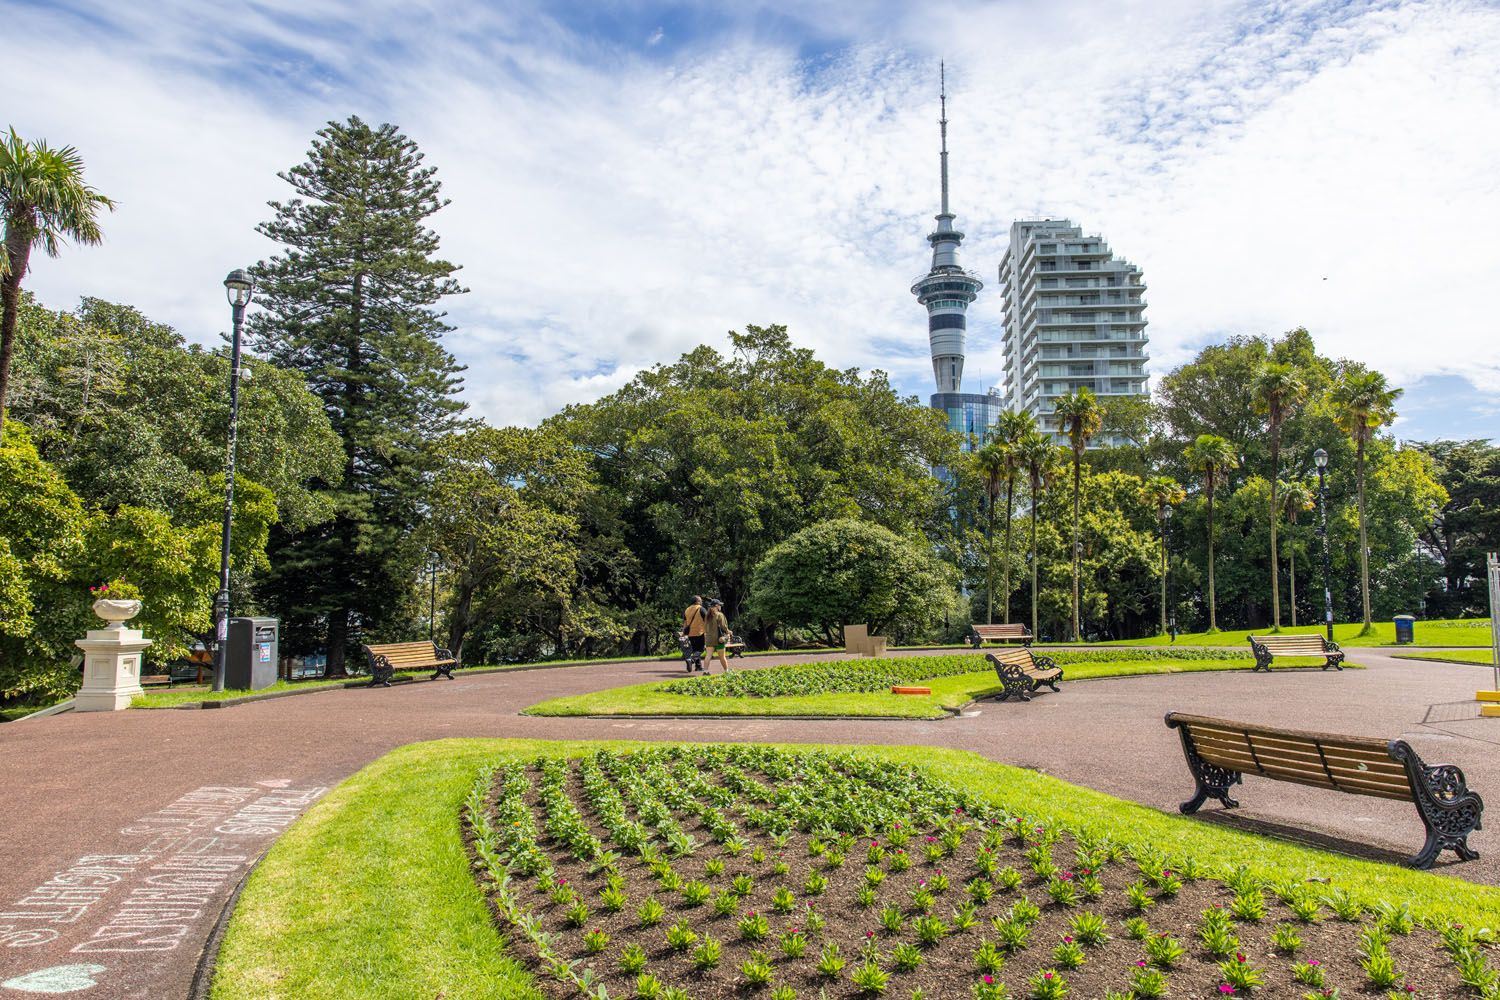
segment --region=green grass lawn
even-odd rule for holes
[[[405,746],[366,767],[317,804],[273,846],[245,886],[228,928],[211,989],[212,1000],[402,1000],[418,998],[542,1000],[531,974],[509,957],[469,867],[460,832],[460,809],[478,768],[501,759],[530,760],[539,755],[579,756],[600,749],[630,750],[642,743],[455,739]],[[1336,855],[1161,812],[1068,784],[1046,775],[989,762],[972,753],[923,747],[861,747],[853,751],[905,768],[915,767],[1008,810],[1074,832],[1103,833],[1131,847],[1151,846],[1175,859],[1190,854],[1223,870],[1242,864],[1269,882],[1290,878],[1325,880],[1368,905],[1407,902],[1420,919],[1500,927],[1500,890],[1437,875]]]
[[[940,718],[971,700],[997,694],[1002,690],[993,669],[918,682],[933,689],[930,696],[893,695],[888,692],[868,693],[840,693],[771,697],[696,697],[660,691],[661,681],[614,688],[588,694],[551,699],[529,707],[523,714],[545,716],[607,715],[636,716],[818,716]],[[1202,659],[1081,662],[1064,664],[1064,690],[1069,681],[1089,678],[1222,670],[1249,670],[1255,665],[1252,658],[1241,659]],[[1284,666],[1309,666],[1322,664],[1320,659],[1289,658]]]
[[[1454,650],[1438,653],[1419,653],[1397,654],[1395,658],[1409,660],[1420,660],[1493,666],[1493,654],[1490,648],[1466,650]]]
[[[1492,641],[1489,618],[1439,621],[1416,621],[1415,626],[1416,645],[1424,646],[1454,646],[1489,647]],[[1372,635],[1359,636],[1362,626],[1358,624],[1334,624],[1334,640],[1342,647],[1395,645],[1394,623],[1390,622],[1375,622]],[[1211,632],[1209,633],[1179,633],[1176,644],[1210,646],[1248,646],[1248,635],[1268,634],[1269,629]],[[1170,644],[1169,636],[1162,635],[1147,638],[1109,642],[1101,645],[1126,645],[1157,646]],[[1324,632],[1324,626],[1283,627],[1280,634],[1316,634]]]

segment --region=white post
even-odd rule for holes
[[[141,652],[153,642],[144,638],[141,630],[125,628],[124,623],[140,612],[140,601],[103,599],[95,602],[94,613],[111,624],[106,628],[87,631],[86,638],[74,642],[85,654],[83,685],[74,700],[74,711],[115,711],[128,708],[133,698],[144,693],[140,684]]]
[[[1495,689],[1500,691],[1500,628],[1496,628],[1500,621],[1500,557],[1495,553],[1487,553],[1488,591],[1492,636],[1492,653],[1495,675]]]

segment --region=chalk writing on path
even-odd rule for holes
[[[106,966],[89,964],[75,964],[50,967],[0,982],[0,988],[24,992],[43,994],[58,994],[82,991],[97,985],[96,974],[106,971]]]
[[[83,855],[12,903],[0,902],[0,950],[43,948],[49,955],[62,949],[88,955],[164,952],[204,940],[230,891],[256,857],[309,806],[328,790],[323,787],[291,788],[289,779],[272,779],[253,787],[205,785],[121,828],[116,852]],[[99,974],[111,971],[102,965],[74,964],[46,967],[0,982],[0,988],[33,993],[78,992],[96,985]]]

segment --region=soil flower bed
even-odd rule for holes
[[[1335,884],[1266,881],[1244,869],[1221,871],[1210,857],[1176,857],[1101,836],[1073,835],[998,809],[922,771],[839,751],[799,751],[757,746],[672,746],[626,752],[603,749],[580,759],[505,760],[481,769],[462,809],[472,868],[514,952],[530,964],[545,995],[680,1000],[834,998],[1126,998],[1255,995],[1270,997],[1497,996],[1500,974],[1491,969],[1493,932],[1463,926],[1421,927],[1399,899],[1369,911]]]

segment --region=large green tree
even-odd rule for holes
[[[872,634],[925,629],[937,621],[955,600],[953,569],[934,558],[929,544],[922,536],[903,537],[879,525],[850,517],[811,524],[772,548],[754,569],[752,588],[754,606],[762,618],[815,629],[830,644],[836,643],[841,625],[868,624]]]
[[[1104,412],[1093,393],[1086,386],[1057,398],[1054,410],[1061,431],[1067,436],[1072,453],[1073,493],[1072,613],[1072,638],[1075,642],[1081,639],[1079,596],[1080,531],[1079,515],[1081,470],[1084,454],[1090,440],[1101,428]]]
[[[953,466],[959,438],[945,429],[939,414],[895,393],[884,373],[831,369],[791,342],[784,327],[753,327],[730,335],[731,355],[701,346],[673,364],[653,367],[596,403],[572,407],[550,422],[593,457],[600,497],[596,512],[585,514],[590,532],[609,536],[636,561],[623,574],[613,558],[588,566],[585,581],[611,595],[613,614],[635,624],[637,643],[667,632],[693,593],[714,593],[724,601],[731,621],[757,644],[765,643],[775,622],[754,611],[744,615],[752,570],[773,546],[818,521],[852,517],[880,524],[905,537],[920,531],[934,537],[951,529],[941,485],[930,473],[933,465]]]
[[[1003,447],[1003,470],[1006,492],[1005,497],[1004,534],[1002,561],[1003,622],[1009,625],[1012,588],[1011,570],[1013,553],[1012,536],[1017,481],[1023,467],[1024,459],[1021,444],[1028,434],[1037,430],[1037,423],[1034,416],[1028,412],[1008,410],[1001,413],[995,429],[995,438]]]
[[[985,623],[994,624],[994,534],[995,508],[1001,486],[1006,480],[1007,472],[1012,467],[1013,451],[1010,442],[1003,440],[990,440],[975,453],[975,463],[984,483],[985,505],[985,588],[986,600]]]
[[[20,290],[34,249],[39,246],[50,256],[57,256],[65,239],[82,244],[96,244],[103,240],[97,217],[100,209],[113,209],[113,202],[83,181],[83,161],[74,146],[52,147],[42,141],[29,143],[21,139],[12,127],[0,142],[0,218],[4,225],[4,249],[0,256],[0,434],[3,434],[11,364],[20,305]]]
[[[1187,451],[1185,458],[1188,468],[1198,475],[1207,505],[1207,528],[1206,533],[1208,549],[1207,576],[1208,631],[1218,631],[1215,585],[1214,546],[1215,541],[1214,522],[1214,504],[1216,491],[1225,481],[1230,470],[1237,468],[1239,464],[1233,447],[1230,442],[1218,436],[1205,434],[1199,436]]]
[[[580,510],[594,491],[587,457],[554,431],[480,426],[449,437],[439,446],[439,464],[432,489],[428,533],[432,550],[439,558],[446,585],[445,601],[447,646],[462,658],[466,638],[475,627],[501,620],[547,633],[570,624],[570,604],[579,571]],[[556,635],[559,646],[568,637]]]
[[[1422,530],[1423,541],[1442,561],[1442,584],[1427,595],[1428,610],[1450,617],[1488,615],[1484,585],[1487,553],[1500,551],[1500,446],[1484,440],[1438,441],[1415,445],[1432,460],[1435,475],[1449,497],[1435,516]]]
[[[302,618],[305,629],[325,636],[330,675],[344,674],[347,650],[357,634],[381,634],[408,592],[422,553],[414,535],[423,518],[426,478],[434,468],[433,445],[454,428],[463,405],[455,399],[462,370],[441,343],[448,328],[437,303],[464,290],[453,278],[457,266],[439,257],[439,237],[425,222],[445,205],[437,178],[414,142],[389,123],[375,128],[355,117],[319,129],[306,161],[281,174],[295,197],[271,204],[275,215],[257,230],[284,249],[253,268],[259,307],[250,317],[251,346],[282,366],[299,371],[321,402],[344,448],[342,472],[326,486],[335,516],[305,531],[282,531],[273,540],[273,568],[260,592],[265,603]]]
[[[1270,446],[1270,470],[1268,478],[1270,486],[1269,516],[1270,532],[1270,585],[1272,624],[1273,630],[1280,630],[1279,565],[1278,548],[1278,524],[1282,513],[1278,500],[1281,431],[1286,420],[1306,396],[1307,386],[1297,369],[1291,364],[1271,362],[1258,371],[1255,383],[1255,395],[1258,409],[1265,414]]]
[[[1354,442],[1356,454],[1356,472],[1359,537],[1360,580],[1363,632],[1371,631],[1372,625],[1369,574],[1369,549],[1366,513],[1366,477],[1365,462],[1367,449],[1377,431],[1393,422],[1396,416],[1395,402],[1402,393],[1401,389],[1389,387],[1382,373],[1352,366],[1343,373],[1330,391],[1329,399],[1337,424]]]

